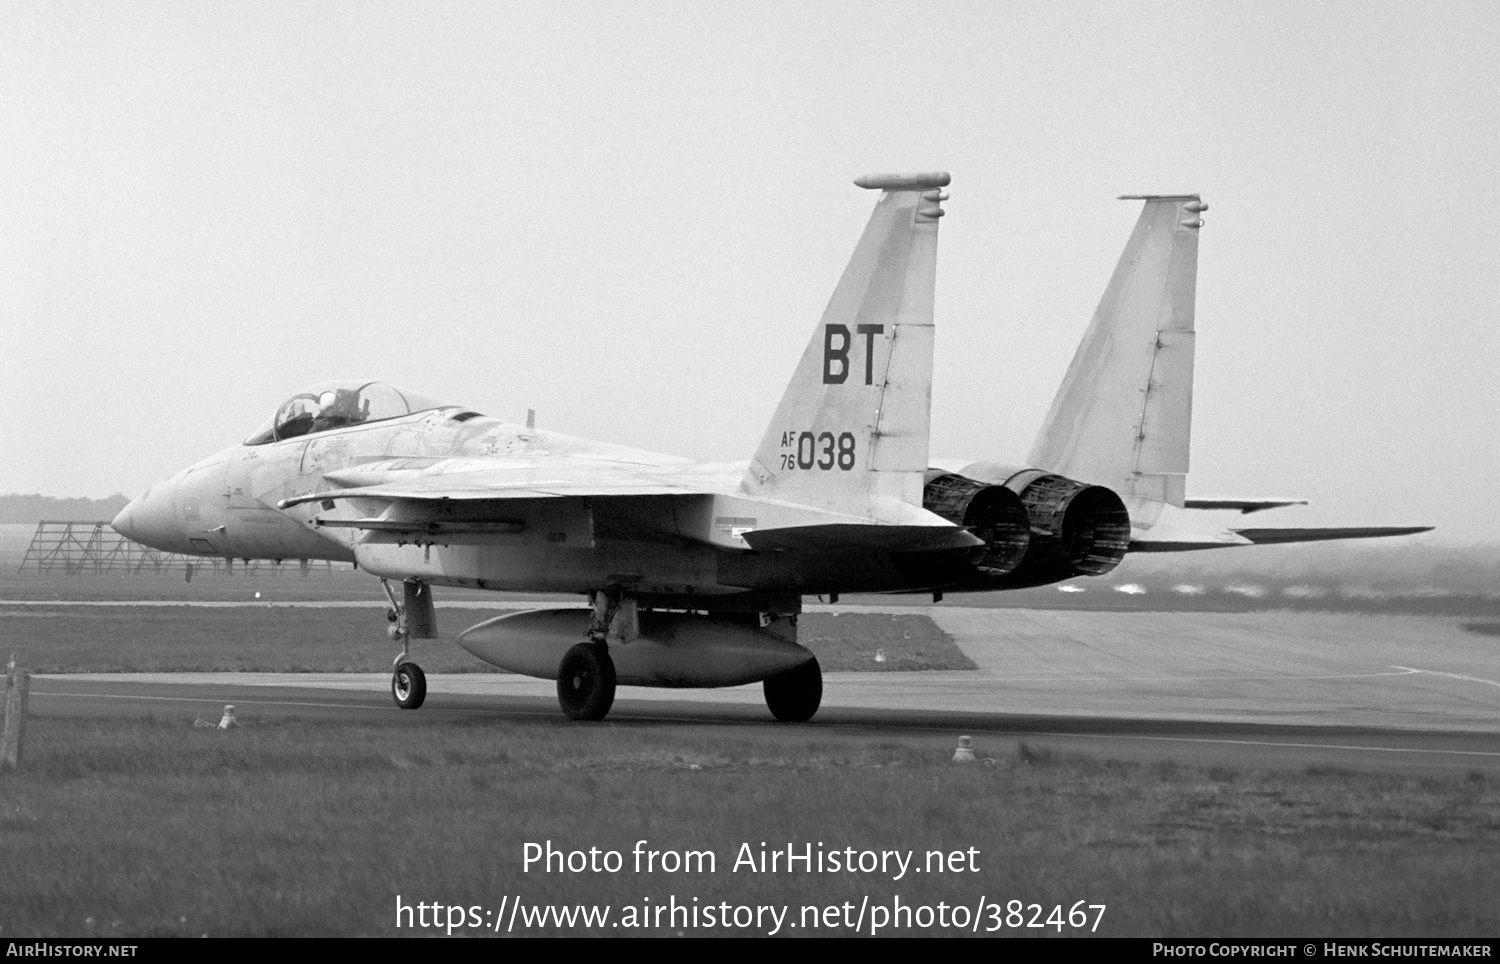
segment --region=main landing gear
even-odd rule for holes
[[[639,635],[637,602],[617,592],[602,591],[590,594],[593,610],[586,642],[575,645],[566,652],[559,666],[556,686],[560,707],[569,719],[581,721],[598,721],[604,718],[612,706],[617,686],[615,667],[608,650],[609,640],[623,643]]]
[[[815,657],[793,669],[763,680],[763,689],[767,705],[772,714],[778,721],[792,723],[806,722],[814,716],[820,706],[822,691],[822,677],[820,665]]]
[[[556,686],[559,705],[569,720],[602,721],[613,706],[617,685],[617,671],[610,651],[616,646],[626,646],[641,636],[638,602],[616,589],[591,593],[592,612],[586,640],[568,648],[558,666]],[[821,669],[815,657],[802,648],[808,659],[793,668],[762,679],[767,708],[778,721],[796,723],[809,721],[819,709],[823,689]],[[745,665],[725,667],[736,658],[736,647],[747,646],[743,619],[746,614],[719,618],[719,623],[730,636],[720,649],[711,642],[686,643],[679,640],[678,645],[691,646],[686,654],[668,658],[690,660],[696,652],[702,673],[697,680],[676,685],[733,685],[761,678],[760,673],[735,676],[746,669]],[[786,643],[796,643],[796,613],[760,613],[760,632]],[[642,672],[641,654],[632,651],[631,673]],[[737,651],[745,660],[755,660],[754,643]],[[711,617],[677,614],[684,619]],[[648,645],[661,647],[660,641]]]
[[[616,678],[614,665],[605,644],[590,642],[576,644],[568,650],[560,664],[557,685],[558,701],[565,715],[570,719],[584,721],[602,720],[612,706],[616,689]]]
[[[390,603],[387,615],[390,625],[388,632],[392,639],[401,643],[401,653],[395,658],[391,686],[391,692],[396,705],[402,709],[415,710],[424,704],[427,689],[425,675],[419,666],[409,658],[409,640],[414,635],[419,638],[435,638],[435,616],[432,604],[430,586],[416,581],[403,583],[403,597],[399,601],[386,580],[382,578],[381,583]]]

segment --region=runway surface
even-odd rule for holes
[[[813,725],[785,726],[771,723],[758,685],[713,691],[621,688],[608,724],[657,727],[666,739],[679,730],[726,730],[810,746],[830,738],[918,743],[949,753],[960,733],[973,735],[981,756],[1002,756],[1027,746],[1110,758],[1266,768],[1332,768],[1500,774],[1500,646],[1494,638],[1465,632],[1459,621],[1441,618],[1287,613],[1134,613],[938,607],[893,607],[931,616],[981,668],[974,672],[826,673],[823,707]],[[109,674],[35,677],[32,708],[37,715],[216,719],[230,702],[244,720],[295,718],[383,721],[401,725],[435,724],[466,718],[558,719],[552,682],[495,674],[430,676],[427,705],[411,714],[393,707],[384,674]],[[868,612],[879,607],[818,607],[813,611]]]

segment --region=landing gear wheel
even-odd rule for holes
[[[793,723],[808,721],[814,716],[820,706],[822,691],[821,668],[814,657],[800,666],[764,680],[763,687],[767,706],[778,721]]]
[[[425,674],[416,663],[402,662],[396,666],[392,676],[391,691],[396,704],[403,709],[417,709],[424,703],[426,692]]]
[[[616,675],[612,659],[604,646],[593,643],[580,643],[570,648],[560,663],[557,684],[558,700],[565,715],[571,720],[598,721],[605,717],[612,705],[616,689]]]

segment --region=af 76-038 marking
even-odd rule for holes
[[[290,398],[249,439],[179,473],[133,501],[113,523],[125,536],[164,550],[225,557],[348,561],[381,578],[391,602],[394,636],[402,643],[391,682],[394,699],[406,709],[423,703],[426,680],[409,655],[408,639],[436,637],[432,585],[586,595],[587,607],[512,613],[468,628],[458,642],[482,661],[556,682],[561,707],[571,718],[598,720],[610,710],[617,684],[707,688],[763,681],[767,705],[778,720],[807,721],[821,701],[822,679],[815,656],[796,641],[803,596],[859,592],[954,592],[1014,588],[1109,572],[1129,550],[1171,550],[1417,530],[1207,530],[1184,521],[1194,506],[1184,498],[1191,391],[1193,297],[1201,203],[1196,196],[1150,197],[1025,467],[983,462],[934,463],[929,454],[936,243],[948,174],[872,175],[855,182],[882,195],[755,454],[748,463],[707,464],[502,422],[376,381],[325,382]],[[1208,501],[1252,511],[1269,503],[1233,499]]]

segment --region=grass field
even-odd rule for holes
[[[179,606],[0,607],[0,662],[16,652],[20,665],[38,673],[97,672],[387,672],[398,649],[387,637],[384,610],[372,603],[369,607],[347,608],[201,607]],[[925,615],[848,614],[809,613],[800,617],[800,640],[817,655],[824,670],[895,671],[973,669],[975,664]],[[451,639],[462,629],[500,613],[480,610],[439,608],[439,623],[444,639],[412,641],[412,655],[428,673],[499,672],[463,650]]]
[[[222,732],[181,719],[110,723],[34,719],[25,770],[0,776],[0,936],[390,935],[443,932],[397,925],[397,899],[479,909],[456,933],[489,933],[483,913],[511,905],[609,905],[617,923],[626,909],[671,903],[790,907],[791,934],[809,933],[803,906],[936,907],[1000,905],[979,915],[981,933],[1000,921],[1000,935],[1053,934],[1058,928],[1008,927],[1008,901],[1041,906],[1041,919],[1081,902],[1106,905],[1096,933],[1111,936],[1491,936],[1500,931],[1500,789],[1478,776],[1433,782],[1351,773],[1258,774],[1060,758],[1033,748],[990,764],[961,765],[909,745],[828,740],[796,755],[755,735],[662,737],[651,725],[492,722],[423,724],[404,716],[389,725],[275,723]],[[921,873],[769,873],[732,869],[739,847],[806,845],[876,851],[965,852],[960,869]],[[624,860],[619,873],[524,871],[523,846],[548,842],[560,850],[616,850]],[[640,839],[654,850],[713,852],[714,872],[635,872],[631,851]],[[743,928],[528,926],[525,933],[766,933],[770,920]],[[918,918],[890,934],[969,932]]]
[[[1096,933],[1111,936],[1490,936],[1500,932],[1500,788],[1479,774],[1426,780],[1338,771],[1263,773],[1065,757],[1037,744],[967,768],[904,738],[787,740],[802,729],[751,726],[703,733],[648,724],[430,720],[404,713],[378,725],[278,720],[220,733],[185,716],[107,722],[32,715],[22,770],[0,773],[0,937],[188,935],[417,935],[447,930],[397,925],[397,902],[460,907],[458,933],[492,933],[486,911],[607,904],[615,921],[675,899],[684,906],[790,907],[779,934],[809,932],[803,908],[858,907],[965,908],[967,928],[914,918],[884,934],[986,932],[1033,935],[1080,932],[1072,926],[1011,927],[1083,904],[1106,905]],[[387,671],[393,649],[372,580],[358,574],[201,579],[11,576],[0,578],[3,598],[288,598],[368,600],[369,607],[331,609],[0,606],[0,657],[19,650],[33,671],[214,670]],[[957,648],[924,616],[806,614],[802,633],[828,669],[946,668]],[[750,873],[731,869],[741,844],[903,851],[973,852],[978,871],[890,874]],[[525,872],[523,846],[549,841],[562,850],[618,850],[626,861],[620,873]],[[713,873],[634,872],[629,861],[638,839],[657,850],[713,852]],[[606,927],[523,922],[515,933],[769,933],[770,921],[738,927]],[[414,642],[413,652],[430,672],[487,671],[451,641]],[[482,610],[442,611],[444,636],[490,615]],[[1492,618],[1465,624],[1474,635],[1500,634]],[[820,914],[820,934],[851,934]]]

